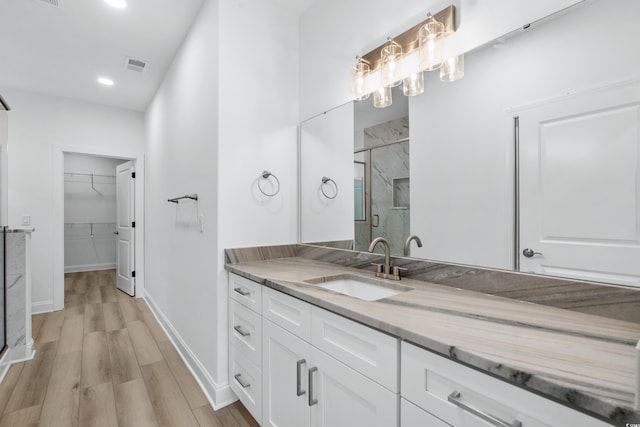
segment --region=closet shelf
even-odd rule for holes
[[[116,176],[112,175],[96,174],[84,173],[64,172],[64,178],[65,182],[82,183],[86,183],[90,184],[93,189],[97,191],[95,185],[97,184],[116,185]]]

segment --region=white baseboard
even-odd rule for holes
[[[50,312],[54,311],[53,306],[53,300],[47,300],[43,301],[33,302],[31,306],[31,314],[38,314]]]
[[[216,383],[195,355],[187,345],[168,319],[149,295],[145,294],[143,298],[180,355],[188,368],[200,386],[214,410],[220,409],[238,400],[228,384],[221,386]]]
[[[10,355],[11,353],[10,349],[7,349],[0,359],[0,383],[3,381],[6,374],[8,370],[11,365],[11,359]]]
[[[116,263],[114,262],[112,263],[92,264],[84,265],[66,266],[65,264],[64,271],[65,273],[80,272],[94,271],[116,269]]]

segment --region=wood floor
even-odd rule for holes
[[[108,271],[65,274],[65,310],[33,316],[33,334],[35,341],[36,356],[33,360],[12,365],[0,386],[0,427],[33,426],[136,426],[177,426],[252,427],[258,425],[241,404],[236,403],[214,413],[203,393],[143,300],[130,297],[115,288],[115,271]]]

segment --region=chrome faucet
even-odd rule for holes
[[[411,235],[407,237],[407,238],[404,245],[404,256],[409,256],[410,244],[412,240],[415,240],[418,247],[422,247],[422,243],[420,238],[416,235]]]
[[[378,243],[382,243],[384,247],[385,253],[385,264],[374,264],[376,267],[376,277],[381,277],[387,279],[400,280],[400,270],[406,270],[405,268],[401,268],[397,266],[392,267],[390,264],[390,259],[391,253],[390,246],[388,242],[384,237],[378,237],[373,240],[369,246],[368,251],[372,253]]]

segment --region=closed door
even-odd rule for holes
[[[311,407],[311,427],[389,427],[398,426],[398,395],[390,391],[316,348],[312,346],[312,366],[309,372],[309,396]]]
[[[640,170],[640,84],[636,82],[573,96],[520,112],[520,243],[520,271],[635,286],[640,286],[640,218],[639,210]]]
[[[116,187],[117,196],[116,200],[117,254],[116,270],[117,278],[117,288],[132,296],[135,294],[135,288],[134,235],[134,181],[133,177],[134,169],[133,161],[129,161],[117,166],[116,171]]]
[[[310,360],[310,345],[287,331],[264,318],[263,326],[263,425],[275,427],[302,427],[309,426],[308,385],[307,379]]]

